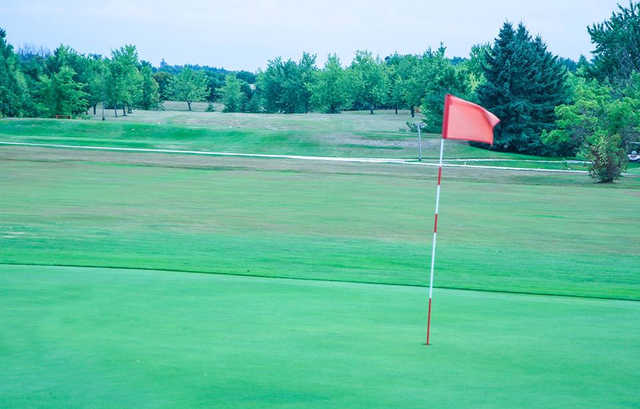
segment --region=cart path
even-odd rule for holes
[[[26,146],[61,149],[95,150],[102,151],[137,152],[179,154],[254,158],[324,161],[362,163],[397,164],[404,165],[436,167],[440,165],[434,160],[419,162],[414,159],[372,158],[360,158],[317,156],[271,154],[243,153],[188,150],[113,147],[99,146],[53,144],[0,141],[0,145],[11,146]],[[464,163],[448,163],[452,162],[469,162],[498,161],[512,161],[531,162],[552,163],[558,161],[544,161],[509,159],[464,159],[457,158],[445,160],[444,167],[454,167],[521,171],[555,173],[589,174],[587,171],[579,170],[532,168],[486,165],[471,165]],[[580,161],[567,161],[572,164]]]

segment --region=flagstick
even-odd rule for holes
[[[444,138],[441,139],[440,154],[438,172],[438,176],[436,192],[436,199],[434,221],[434,229],[432,247],[432,251],[430,269],[430,274],[428,308],[427,333],[426,345],[430,345],[430,329],[431,313],[432,297],[434,277],[434,271],[437,236],[437,229],[439,206],[441,183],[443,160]]]

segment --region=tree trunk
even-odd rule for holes
[[[104,122],[105,118],[105,114],[104,101],[102,104],[102,119]]]
[[[124,103],[122,106],[122,112],[123,116],[126,116],[126,112],[125,105]]]
[[[118,116],[117,111],[117,107],[114,103],[114,115],[117,119]]]
[[[93,105],[93,115],[96,116],[97,103]]]
[[[189,101],[187,101],[188,109],[190,111],[192,110],[191,106],[191,102]]]
[[[374,114],[374,110],[373,107],[370,107],[369,111],[370,109],[370,114],[373,115]]]
[[[415,117],[415,107],[412,105],[410,109],[411,111],[411,116],[412,118]]]
[[[398,105],[395,105],[395,115],[398,115]]]

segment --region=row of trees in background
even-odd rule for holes
[[[0,112],[3,116],[32,116],[79,115],[91,108],[95,112],[99,105],[114,109],[114,116],[120,109],[124,116],[134,108],[157,109],[162,100],[176,100],[185,101],[189,110],[194,101],[222,102],[227,112],[261,112],[306,113],[312,110],[333,113],[348,109],[366,109],[372,113],[379,108],[410,109],[412,114],[422,106],[428,119],[427,126],[435,130],[439,126],[441,107],[431,109],[433,100],[440,102],[447,90],[467,97],[478,82],[476,73],[472,73],[469,67],[478,61],[462,60],[456,63],[445,57],[445,47],[427,51],[421,55],[392,55],[383,60],[366,51],[358,51],[350,65],[344,67],[336,55],[331,55],[323,68],[318,68],[315,55],[304,53],[299,61],[276,58],[268,62],[266,69],[255,74],[200,66],[170,66],[163,61],[157,68],[139,59],[135,45],[127,45],[113,51],[109,57],[81,54],[66,46],[61,46],[51,53],[45,50],[22,49],[15,53],[1,31],[0,45],[3,56],[2,71],[11,96]]]
[[[470,96],[478,83],[477,76],[470,68],[477,61],[465,60],[456,64],[445,56],[445,49],[442,45],[438,50],[428,50],[420,55],[394,55],[381,59],[366,51],[357,51],[351,63],[345,67],[336,55],[329,55],[323,68],[318,68],[315,55],[304,53],[299,61],[277,58],[269,61],[265,70],[258,72],[255,84],[251,84],[230,74],[220,91],[221,101],[228,112],[261,112],[306,113],[312,110],[330,113],[337,113],[343,110],[367,110],[373,114],[376,109],[410,109],[412,116],[422,106],[427,127],[436,130],[440,125],[442,113],[441,101],[446,92],[455,92],[462,96]]]
[[[540,37],[532,37],[524,25],[505,23],[493,44],[474,45],[468,58],[446,58],[444,45],[415,56],[395,54],[382,59],[366,51],[357,51],[350,64],[344,65],[336,55],[330,55],[323,67],[317,67],[315,55],[306,53],[297,61],[278,57],[268,62],[266,69],[254,73],[201,66],[170,66],[163,61],[158,68],[139,60],[135,46],[129,45],[113,51],[109,57],[81,54],[63,45],[51,53],[40,50],[22,49],[15,53],[0,29],[0,116],[79,116],[92,108],[94,116],[98,106],[113,109],[114,115],[125,115],[135,108],[158,109],[162,100],[184,100],[190,111],[194,101],[222,102],[225,112],[259,112],[306,113],[312,110],[333,113],[349,110],[368,110],[372,115],[376,109],[408,109],[413,117],[420,110],[424,128],[431,132],[440,132],[444,94],[449,93],[480,103],[503,119],[496,129],[495,143],[490,149],[540,155],[572,156],[581,155],[606,164],[607,170],[591,172],[600,180],[609,181],[619,175],[624,166],[624,154],[632,142],[638,140],[640,94],[640,7],[631,1],[628,7],[620,7],[607,21],[588,27],[595,49],[592,61],[582,57],[578,63],[554,56]]]
[[[0,99],[4,102],[0,110],[0,114],[7,116],[32,116],[47,117],[84,115],[91,107],[95,115],[97,105],[113,108],[116,116],[119,108],[124,116],[135,107],[150,109],[156,108],[159,104],[158,84],[153,77],[153,69],[149,63],[139,61],[135,46],[126,46],[112,52],[111,58],[104,58],[94,55],[83,55],[66,46],[60,46],[52,54],[42,50],[22,49],[16,55],[5,39],[5,32],[0,29],[0,76]]]
[[[6,33],[0,28],[0,116],[30,117],[81,116],[91,109],[95,115],[98,106],[113,110],[114,115],[131,113],[134,108],[147,109],[159,109],[161,101],[172,99],[185,101],[190,111],[193,101],[214,100],[220,96],[213,91],[222,89],[229,71],[210,67],[192,67],[170,66],[163,62],[159,68],[153,67],[150,63],[140,60],[135,45],[126,45],[113,51],[108,58],[92,54],[84,55],[63,44],[51,53],[47,50],[28,47],[15,51],[6,39]],[[255,74],[244,72],[235,73],[243,81],[255,82]]]

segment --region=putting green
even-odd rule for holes
[[[435,290],[432,347],[424,347],[425,289],[413,287],[321,282],[158,271],[0,265],[0,363],[0,408],[319,408],[517,408],[628,408],[638,404],[637,375],[640,371],[640,302],[444,290]]]

